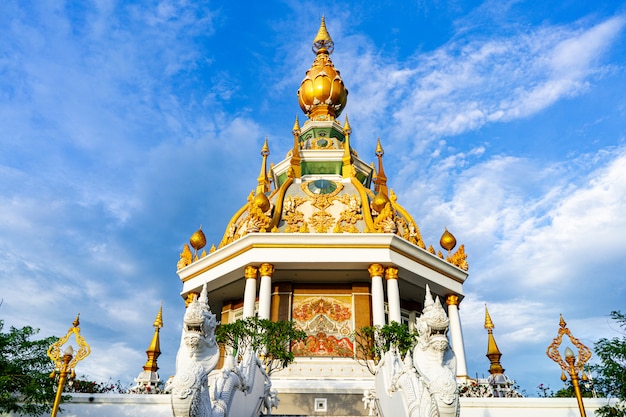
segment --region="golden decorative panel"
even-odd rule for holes
[[[307,333],[307,338],[303,341],[294,343],[292,350],[295,356],[331,356],[352,357],[354,353],[354,347],[350,337],[354,329],[352,307],[352,296],[331,295],[317,296],[308,295],[304,296],[294,295],[292,317],[297,326]]]

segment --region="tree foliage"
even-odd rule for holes
[[[392,321],[391,323],[381,326],[365,326],[355,332],[354,336],[357,349],[357,359],[362,364],[368,367],[371,373],[375,373],[372,365],[376,365],[380,360],[383,354],[393,348],[397,348],[400,354],[404,356],[416,345],[418,334],[416,330],[410,330],[408,326]]]
[[[597,341],[594,345],[594,349],[597,357],[601,363],[591,366],[596,375],[594,383],[597,390],[604,395],[620,399],[622,403],[615,406],[608,405],[598,409],[596,413],[603,417],[611,417],[626,416],[626,410],[624,406],[626,399],[626,334],[623,333],[622,337],[616,337],[611,339],[603,338]],[[618,324],[622,328],[622,332],[626,331],[626,315],[618,311],[613,311],[610,315]]]
[[[54,400],[56,387],[53,380],[49,376],[54,368],[52,361],[47,357],[47,347],[57,340],[54,336],[38,340],[30,340],[39,331],[29,326],[19,329],[12,327],[7,333],[3,333],[4,321],[0,319],[0,412],[16,413],[20,415],[39,415],[50,411]]]
[[[230,323],[220,325],[216,330],[216,341],[242,354],[251,347],[260,357],[263,361],[268,375],[289,365],[295,359],[291,349],[292,342],[306,339],[306,333],[296,327],[292,321],[273,321],[253,316]]]

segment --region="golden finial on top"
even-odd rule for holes
[[[349,123],[348,117],[346,114],[345,121],[343,127],[344,133],[347,134],[351,134],[352,132],[352,131],[351,127]]]
[[[380,137],[378,137],[377,142],[375,153],[376,156],[382,156],[384,155],[384,151],[381,144]]]
[[[448,231],[446,227],[440,239],[440,246],[449,252],[455,247],[457,242],[456,239],[453,234]]]
[[[162,302],[161,305],[154,322],[153,325],[155,328],[159,328],[159,329],[163,327],[162,312]]]
[[[566,329],[566,323],[563,318],[562,313],[560,316],[559,326],[564,329],[565,327]]]
[[[78,313],[74,321],[73,322],[73,327],[79,327],[80,323],[79,319],[80,313]]]
[[[488,329],[492,329],[495,327],[489,314],[488,309],[486,303],[485,304],[485,321],[484,328],[490,330]]]
[[[301,129],[300,128],[298,116],[297,114],[295,120],[293,127],[292,128],[292,133],[295,134],[299,134]]]
[[[195,250],[196,252],[201,249],[206,245],[206,237],[202,230],[202,225],[200,225],[200,228],[192,234],[189,241],[191,245]]]
[[[347,102],[348,91],[345,87],[339,71],[335,69],[329,55],[334,50],[334,44],[327,31],[324,18],[322,22],[318,33],[313,42],[313,50],[317,55],[311,67],[307,72],[298,91],[298,98],[299,104],[304,113],[312,120],[333,120],[340,115]]]
[[[266,136],[263,146],[261,150],[262,161],[260,173],[257,182],[256,195],[264,194],[265,192],[269,191],[269,180],[267,174],[267,158],[270,153],[268,143],[268,137]]]
[[[380,138],[378,138],[375,153],[378,159],[378,168],[375,185],[375,190],[380,193],[387,195],[388,191],[386,183],[387,183],[387,178],[384,172],[383,163],[382,156],[383,158],[384,152],[381,143]]]
[[[329,55],[333,53],[334,47],[334,43],[327,30],[324,16],[322,16],[321,21],[320,27],[316,36],[313,41],[313,45],[312,48],[313,52],[317,54],[321,51],[327,51]]]

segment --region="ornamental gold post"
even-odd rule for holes
[[[572,335],[561,315],[560,318],[560,326],[557,337],[555,337],[546,352],[548,356],[560,366],[562,370],[561,380],[566,381],[565,371],[569,374],[578,404],[581,417],[586,417],[585,409],[583,404],[578,375],[581,371],[583,381],[587,380],[584,370],[584,365],[591,357],[591,350]],[[574,351],[568,347],[565,350],[565,359],[562,358],[558,349],[562,341],[563,335],[567,335],[572,343],[578,350],[578,358],[576,358]]]
[[[55,342],[47,349],[47,354],[54,363],[55,368],[51,375],[51,379],[59,372],[59,382],[52,410],[51,417],[55,417],[57,413],[65,384],[69,373],[70,380],[75,377],[74,369],[79,361],[80,361],[90,354],[90,347],[86,342],[80,333],[79,322],[79,316],[78,314],[71,327],[68,331],[66,335]],[[73,347],[70,345],[61,353],[61,348],[68,340],[71,334],[74,334],[79,348],[75,356]]]

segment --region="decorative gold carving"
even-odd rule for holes
[[[374,224],[377,232],[384,233],[396,233],[398,229],[395,220],[395,216],[390,202],[387,202],[384,207],[376,217],[374,220]]]
[[[180,258],[177,264],[177,270],[179,270],[191,264],[192,262],[193,256],[189,246],[189,244],[185,243],[187,244],[184,244],[183,250],[180,254]]]
[[[302,212],[296,209],[301,205],[307,200],[299,196],[287,196],[284,201],[284,208],[283,219],[287,224],[284,232],[290,233],[299,232],[302,226],[304,226],[304,216]]]
[[[350,233],[358,233],[359,231],[356,226],[357,221],[363,220],[363,216],[361,213],[361,206],[357,196],[355,195],[344,195],[336,200],[347,206],[346,210],[342,211],[334,229],[335,233],[347,232]]]
[[[318,194],[314,193],[310,190],[308,186],[310,182],[306,182],[301,184],[301,188],[303,192],[307,195],[312,198],[317,198],[323,196],[329,197],[333,197],[339,194],[344,187],[342,183],[333,181],[331,181],[335,184],[336,188],[331,192],[326,194]]]
[[[394,279],[398,279],[398,268],[394,267],[387,267],[385,271],[385,277],[387,280]]]
[[[210,253],[214,253],[216,250],[215,244],[212,244],[212,245],[210,249]]]
[[[434,248],[431,243],[431,245],[428,248],[428,252],[434,255],[436,255],[436,252]]]
[[[371,264],[369,268],[368,267],[368,271],[370,274],[370,278],[372,278],[376,276],[381,277],[383,276],[384,271],[384,267],[380,264]]]
[[[262,276],[267,276],[271,277],[273,275],[274,271],[274,266],[268,263],[264,263],[259,266],[259,274]]]
[[[440,259],[444,259],[444,256],[442,252],[440,250],[439,252],[438,250],[437,255]]]
[[[322,194],[309,199],[312,205],[319,210],[311,215],[309,222],[315,229],[317,233],[327,233],[329,228],[333,225],[334,219],[332,215],[325,210],[333,204],[334,199],[332,194]]]
[[[452,294],[450,294],[446,296],[446,303],[448,306],[452,305],[459,306],[459,299],[458,295]]]
[[[572,344],[579,350],[578,360],[574,365],[574,370],[577,372],[584,372],[584,365],[592,356],[591,350],[571,334],[571,331],[566,327],[566,323],[561,314],[560,319],[559,328],[557,337],[553,339],[546,352],[547,356],[554,361],[561,367],[563,371],[569,371],[570,365],[562,358],[558,349],[562,341],[563,336],[567,334]]]
[[[244,275],[245,279],[256,279],[258,270],[256,267],[249,265],[245,267],[244,271]]]
[[[456,266],[465,271],[468,271],[467,255],[464,250],[464,245],[461,245],[457,251],[453,255],[446,257],[446,261]]]

